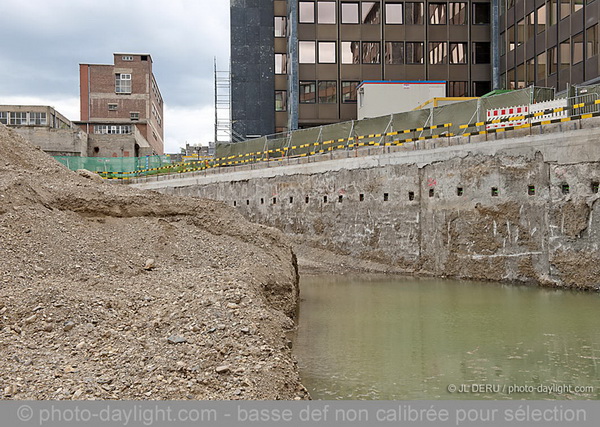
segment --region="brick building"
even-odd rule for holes
[[[164,143],[163,100],[152,70],[152,57],[148,54],[114,53],[114,65],[80,64],[80,121],[76,123],[89,134],[88,155],[94,157],[137,157],[147,155],[160,155],[164,153]]]

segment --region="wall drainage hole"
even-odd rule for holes
[[[529,185],[528,188],[528,195],[530,196],[534,196],[535,194],[535,186],[531,185]]]
[[[408,193],[409,201],[414,201],[415,196],[414,192],[411,191]]]

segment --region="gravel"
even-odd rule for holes
[[[303,399],[309,396],[300,382],[297,367],[286,338],[286,332],[294,327],[293,318],[298,300],[298,277],[295,257],[285,237],[277,230],[250,223],[221,203],[161,195],[103,182],[87,171],[71,172],[0,124],[0,354],[0,397],[7,399]]]

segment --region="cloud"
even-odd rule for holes
[[[229,62],[229,2],[221,0],[171,0],[167,2],[149,2],[145,0],[131,0],[126,2],[114,0],[56,0],[49,2],[31,0],[23,2],[3,2],[0,14],[0,39],[6,41],[0,51],[0,103],[8,103],[7,99],[36,99],[38,104],[55,106],[61,113],[73,120],[79,119],[79,81],[78,64],[83,63],[100,63],[111,64],[114,52],[150,53],[154,61],[153,69],[166,105],[176,114],[165,114],[165,146],[187,141],[209,142],[212,138],[214,116],[211,112],[214,103],[213,74],[213,61],[216,56],[221,69],[226,69]],[[181,116],[196,118],[196,122],[180,121]]]

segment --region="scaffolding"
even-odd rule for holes
[[[214,62],[214,87],[215,119],[214,140],[216,144],[229,144],[233,142],[239,142],[245,139],[234,131],[233,131],[231,119],[231,78],[230,71],[219,71],[217,67],[217,61],[215,57]]]

